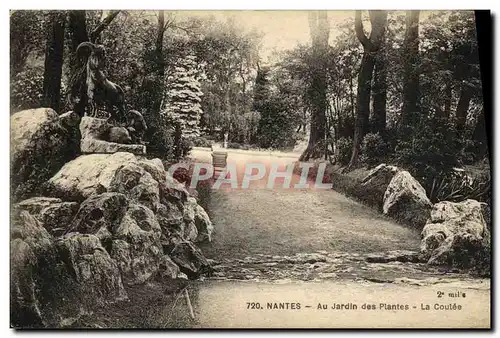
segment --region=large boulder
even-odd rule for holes
[[[82,295],[91,296],[93,302],[100,303],[111,302],[128,299],[127,295],[124,289],[119,269],[116,263],[102,245],[98,237],[88,234],[71,233],[64,236],[56,241],[56,245],[58,256],[66,265],[78,286]]]
[[[52,243],[52,238],[49,234],[34,217],[24,210],[14,209],[12,223],[10,249],[10,272],[11,322],[13,326],[22,326],[43,327],[45,323],[42,312],[42,307],[38,299],[39,289],[36,283],[37,279],[36,269],[39,265],[38,258],[44,255],[50,250]]]
[[[47,185],[47,193],[52,196],[72,200],[78,200],[82,201],[88,197],[106,192],[108,190],[117,170],[126,164],[133,163],[137,163],[137,159],[134,154],[123,152],[119,152],[112,154],[97,154],[83,155],[65,164],[49,181]]]
[[[145,170],[140,165],[133,163],[126,164],[116,170],[115,174],[110,184],[108,191],[119,192],[125,194],[128,198],[146,206],[152,210],[156,211],[157,206],[160,201],[159,188],[159,184],[150,173]]]
[[[161,203],[167,203],[164,201],[169,201],[184,204],[187,200],[190,195],[189,193],[183,184],[179,182],[173,177],[167,173],[166,178],[165,184],[160,184],[160,196],[162,200]]]
[[[372,170],[362,179],[361,183],[361,187],[362,193],[357,196],[372,205],[382,210],[384,200],[384,196],[388,186],[393,178],[400,169],[395,166],[384,164],[380,164]]]
[[[93,234],[103,241],[111,240],[113,229],[119,225],[126,213],[129,203],[128,199],[122,193],[104,193],[89,198],[82,203],[71,225],[66,232],[77,232],[87,234]]]
[[[195,242],[199,242],[206,241],[211,242],[214,229],[213,225],[207,213],[201,205],[197,205],[195,209],[195,218],[194,222],[198,231],[198,236]]]
[[[180,233],[184,232],[184,221],[183,212],[181,208],[178,204],[166,201],[168,202],[158,205],[156,216],[162,228],[162,231],[177,231]]]
[[[161,160],[157,158],[153,158],[155,159],[140,159],[138,163],[143,169],[147,172],[160,184],[165,184],[167,179],[166,177],[167,175],[163,164]]]
[[[119,225],[113,232],[113,238],[111,246],[111,256],[118,264],[125,282],[129,284],[136,284],[144,282],[157,273],[163,254],[162,246],[160,241],[161,233],[161,228],[152,211],[143,205],[131,204],[127,210]]]
[[[185,205],[183,217],[188,229],[188,233],[193,237],[194,237],[193,241],[200,242],[207,240],[207,241],[211,241],[211,236],[214,229],[211,221],[208,215],[204,209],[197,202],[195,198],[189,197]],[[193,225],[196,230],[197,231],[191,230]]]
[[[410,173],[406,171],[399,171],[392,179],[389,184],[384,195],[383,204],[383,213],[411,226],[420,230],[426,223],[430,216],[430,211],[433,205],[428,198],[424,189],[416,179],[412,177]]]
[[[11,188],[13,200],[18,200],[39,194],[45,181],[47,180],[68,161],[76,157],[79,151],[79,142],[80,138],[78,128],[74,126],[75,113],[68,113],[61,117],[53,110],[48,107],[21,111],[12,115],[10,132],[11,144]]]
[[[54,240],[52,236],[43,228],[39,221],[25,210],[14,209],[11,236],[11,322],[14,327],[57,327],[64,318],[75,316],[83,309],[87,311],[107,303],[127,299],[117,264],[113,261],[96,236],[87,234],[72,233]]]
[[[140,155],[146,154],[146,148],[144,145],[119,143],[115,141],[128,142],[132,141],[129,135],[127,139],[128,133],[125,128],[120,137],[120,129],[108,123],[107,120],[90,117],[83,117],[80,124],[80,131],[82,136],[81,143],[81,153],[104,153],[127,152]]]
[[[26,210],[38,220],[39,220],[45,229],[55,237],[61,236],[71,224],[79,208],[78,202],[64,202],[60,199],[47,197],[34,197],[15,204],[19,209]]]
[[[182,278],[188,277],[181,273],[179,268],[177,264],[174,263],[168,255],[163,255],[161,258],[158,270],[156,277],[157,280],[161,281],[165,281],[184,277]]]
[[[462,267],[478,267],[482,265],[489,265],[490,245],[490,234],[482,214],[481,203],[475,200],[469,199],[459,203],[445,201],[437,203],[433,207],[429,223],[425,225],[422,234],[421,251],[422,255],[429,264],[444,264]]]
[[[14,213],[12,222],[11,235],[12,240],[19,238],[28,244],[33,250],[34,254],[38,255],[48,250],[52,244],[53,238],[35,217],[25,210],[14,209],[13,213]]]
[[[179,267],[181,272],[185,273],[189,279],[194,279],[198,278],[201,274],[206,273],[210,274],[212,270],[211,264],[209,262],[205,257],[199,248],[196,247],[192,242],[188,241],[180,240],[175,243],[172,251],[167,254],[171,257],[172,261],[176,263]]]

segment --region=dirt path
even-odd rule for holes
[[[419,233],[385,218],[373,210],[330,189],[285,189],[278,183],[276,188],[267,188],[268,174],[263,179],[250,183],[249,189],[231,189],[227,183],[219,189],[212,191],[208,209],[216,230],[213,242],[202,247],[207,256],[217,259],[224,258],[239,258],[257,254],[288,255],[321,251],[363,253],[403,249],[417,251],[420,239]],[[229,153],[228,162],[237,165],[239,183],[244,172],[244,163],[263,163],[269,169],[273,163],[278,163],[282,171],[285,165],[297,160],[298,155],[292,157],[288,152],[285,157],[239,153]],[[206,161],[210,159],[208,152],[198,151],[193,154],[195,158]],[[292,182],[299,181],[298,175],[294,175]]]
[[[474,278],[468,274],[432,266],[419,262],[418,255],[420,239],[419,233],[384,217],[377,212],[330,189],[301,189],[267,188],[267,176],[260,180],[250,183],[250,189],[232,188],[227,184],[212,192],[207,207],[215,228],[213,242],[202,245],[203,252],[214,261],[214,274],[207,280],[200,281],[191,287],[195,321],[185,317],[182,321],[187,327],[214,328],[324,327],[353,328],[429,328],[490,327],[490,280]],[[236,165],[239,188],[243,177],[244,163],[264,163],[268,168],[277,161],[283,171],[286,164],[297,160],[298,156],[248,153],[229,153],[228,162]],[[194,154],[200,161],[210,161],[210,153],[195,150]],[[295,309],[275,310],[279,306],[290,306],[294,303]],[[292,183],[300,179],[295,176]],[[349,308],[337,309],[344,305]]]

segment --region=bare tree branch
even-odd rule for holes
[[[106,18],[104,18],[102,22],[91,32],[90,37],[91,42],[95,42],[99,36],[102,31],[106,28],[121,11],[117,10],[118,11],[111,11]]]

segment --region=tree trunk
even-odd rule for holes
[[[42,106],[52,108],[57,112],[59,112],[60,107],[62,67],[63,63],[64,41],[64,36],[66,17],[66,11],[54,11],[50,13],[51,28],[49,28],[47,40],[45,59],[44,78],[42,102]]]
[[[364,54],[361,63],[361,68],[358,77],[358,85],[356,105],[356,114],[354,130],[353,149],[349,166],[350,167],[354,166],[357,161],[362,140],[367,131],[369,125],[370,105],[370,99],[372,75],[375,62],[374,56],[369,52]]]
[[[374,133],[378,133],[383,136],[385,135],[386,125],[386,111],[387,89],[387,73],[385,43],[385,34],[382,36],[381,47],[375,58],[375,67],[373,91],[373,108],[372,131]]]
[[[326,97],[326,81],[327,65],[326,60],[328,51],[329,25],[326,11],[309,12],[309,21],[312,41],[313,65],[311,86],[309,89],[309,99],[311,103],[311,120],[310,124],[311,128],[308,146],[299,159],[301,161],[306,161],[312,158],[317,158],[322,157],[325,152],[324,149],[318,149],[322,145],[326,147],[325,137],[326,133],[326,110],[327,106]]]
[[[419,17],[420,11],[406,11],[406,26],[404,46],[404,54],[405,60],[404,69],[403,98],[402,121],[402,127],[406,127],[412,123],[415,123],[414,118],[418,116],[419,108],[419,77],[418,64],[419,58],[418,54],[419,42],[418,36],[419,24]]]
[[[73,10],[69,12],[69,31],[71,39],[71,56],[74,56],[77,48],[80,43],[87,41],[89,41],[89,36],[87,31],[86,20],[86,10]]]
[[[480,158],[488,154],[488,141],[484,109],[482,109],[479,116],[472,136],[473,140],[480,144],[476,149],[479,151],[476,155]]]
[[[87,31],[86,20],[86,10],[73,10],[69,12],[69,19],[68,24],[70,40],[71,40],[70,51],[69,49],[70,54],[69,58],[70,62],[70,72],[69,77],[72,78],[77,68],[81,66],[80,64],[80,60],[78,60],[76,54],[76,50],[79,44],[86,41],[89,41],[89,36]]]
[[[384,33],[387,20],[387,11],[369,11],[372,30],[369,38],[364,34],[360,11],[356,11],[355,20],[355,28],[356,34],[364,49],[360,69],[358,76],[358,83],[354,132],[353,145],[351,157],[348,167],[349,169],[355,166],[358,160],[361,143],[364,136],[368,132],[370,111],[371,84],[376,55],[379,50]]]
[[[462,132],[465,128],[467,115],[471,100],[473,96],[473,90],[467,84],[463,84],[461,89],[460,96],[457,106],[456,113],[456,124],[458,132]]]
[[[165,15],[164,10],[160,10],[158,15],[158,19],[157,34],[155,44],[155,63],[156,73],[159,88],[160,88],[157,92],[158,97],[157,97],[153,106],[153,111],[158,112],[161,108],[161,103],[164,96],[164,92],[163,88],[165,87],[164,83],[165,69],[165,62],[163,56],[163,44],[165,29],[166,29],[165,22]]]
[[[445,90],[445,94],[444,113],[444,117],[447,119],[449,119],[451,112],[452,95],[452,91],[451,80],[450,83],[447,84]]]

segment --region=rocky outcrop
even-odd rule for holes
[[[118,193],[104,193],[89,198],[82,203],[71,225],[66,231],[68,233],[73,232],[77,232],[85,234],[94,234],[101,240],[105,241],[112,239],[112,232],[114,228],[118,227],[128,208],[129,202],[125,195]]]
[[[399,171],[392,179],[389,184],[384,195],[383,202],[383,213],[411,226],[420,229],[424,226],[430,215],[432,204],[428,198],[424,189],[416,179],[412,177],[410,173],[406,171]]]
[[[490,234],[483,216],[480,202],[470,199],[459,203],[455,203],[446,201],[435,204],[432,210],[430,220],[425,226],[422,232],[421,252],[423,256],[428,263],[437,265],[444,264],[467,268],[485,264],[489,266],[490,246]]]
[[[74,282],[78,283],[79,293],[88,297],[92,297],[92,301],[98,304],[104,304],[107,300],[112,302],[127,299],[126,293],[123,287],[121,275],[116,262],[112,259],[101,243],[98,237],[93,235],[87,234],[71,233],[57,240],[55,244],[57,252],[57,257],[65,263],[67,270],[71,273]]]
[[[192,225],[190,231],[191,235],[195,238],[192,240],[198,242],[207,241],[211,242],[212,233],[214,229],[211,221],[207,213],[201,206],[197,204],[196,199],[192,197],[189,197],[185,206],[183,217],[185,221],[188,225]]]
[[[58,198],[38,197],[34,197],[17,203],[17,208],[27,211],[36,218],[49,233],[55,237],[61,236],[66,230],[72,222],[79,208],[78,202],[65,202]]]
[[[81,145],[81,153],[106,153],[127,152],[140,155],[146,154],[146,148],[144,145],[134,144],[127,144],[132,141],[125,128],[116,127],[108,123],[105,119],[101,119],[90,117],[83,117],[80,124],[80,131],[82,136]]]
[[[35,218],[26,211],[22,211],[15,209],[12,222],[10,249],[10,286],[11,308],[11,323],[15,326],[25,325],[27,322],[30,326],[37,327],[42,327],[45,323],[42,312],[42,307],[38,299],[37,272],[39,257],[44,257],[50,249],[52,242],[52,238],[49,233],[45,230]]]
[[[68,161],[76,157],[79,151],[79,132],[74,122],[80,119],[75,113],[69,112],[60,116],[53,110],[49,108],[25,110],[11,115],[11,188],[13,200],[19,200],[39,194],[43,183],[47,180]]]
[[[372,205],[377,207],[378,209],[382,210],[384,197],[386,191],[391,181],[396,174],[400,170],[395,166],[384,164],[380,164],[368,173],[368,175],[361,180],[360,185],[360,189],[362,190],[361,197],[366,200],[370,200]]]
[[[74,160],[65,164],[48,182],[47,187],[47,194],[67,200],[77,200],[82,201],[91,196],[100,194],[108,190],[117,170],[125,164],[138,162],[136,158],[132,153],[119,152],[112,154],[92,154],[80,156]]]
[[[27,211],[16,207],[13,212],[13,224],[11,232],[11,322],[13,326],[26,327],[32,327],[57,326],[63,318],[77,314],[83,308],[91,308],[99,304],[123,300],[127,298],[121,279],[121,275],[116,263],[102,246],[100,240],[94,235],[74,233],[56,239],[47,232],[38,220]]]
[[[123,193],[130,199],[142,204],[155,211],[160,201],[159,188],[159,182],[155,180],[151,174],[145,170],[139,165],[135,163],[131,163],[129,164],[125,164],[117,169],[108,189],[110,191]]]
[[[163,252],[160,240],[161,234],[161,228],[152,211],[143,205],[131,204],[127,210],[118,227],[112,231],[111,257],[118,262],[124,281],[130,284],[136,284],[145,282],[158,271]]]
[[[59,326],[70,316],[74,317],[87,312],[97,306],[128,298],[124,286],[140,284],[152,280],[168,283],[170,279],[187,278],[192,279],[211,272],[211,265],[194,242],[211,239],[213,226],[206,212],[188,192],[185,187],[166,172],[162,162],[158,159],[149,160],[127,152],[119,152],[112,154],[94,154],[82,155],[67,163],[45,183],[44,197],[34,197],[15,204],[15,210],[21,213],[19,225],[12,229],[11,251],[14,258],[12,291],[13,297],[13,324],[24,326]],[[72,117],[67,115],[62,119],[65,125],[75,125]]]

